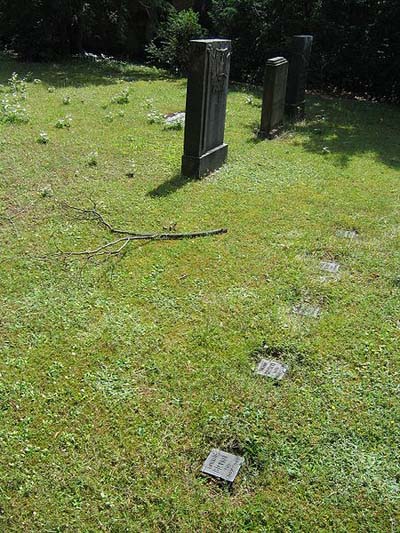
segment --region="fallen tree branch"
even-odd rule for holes
[[[110,223],[106,221],[102,214],[98,212],[95,205],[92,209],[84,209],[64,203],[64,207],[68,208],[80,213],[90,219],[95,220],[103,227],[114,234],[124,235],[124,236],[109,242],[92,250],[74,251],[60,251],[58,255],[67,257],[72,256],[85,256],[89,257],[105,255],[119,255],[130,242],[140,240],[176,240],[191,239],[217,235],[227,233],[227,229],[223,228],[195,232],[181,233],[141,233],[133,231],[120,229],[113,227]]]

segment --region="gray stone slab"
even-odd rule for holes
[[[340,279],[339,274],[335,275],[333,275],[327,276],[329,275],[324,276],[320,276],[319,280],[320,280],[321,283],[327,283],[338,282]]]
[[[309,304],[301,304],[295,305],[292,309],[293,313],[296,314],[300,315],[314,318],[318,318],[320,316],[321,312],[321,308],[317,306],[313,306]]]
[[[165,125],[172,127],[179,124],[183,126],[185,122],[185,112],[178,112],[174,113],[168,114],[164,116],[164,121]]]
[[[357,231],[353,230],[337,230],[337,233],[336,231],[337,236],[350,239],[355,239],[359,236],[358,235]]]
[[[184,154],[182,160],[182,172],[184,176],[198,178],[216,170],[226,161],[228,148],[224,141],[226,107],[229,78],[231,50],[231,41],[220,39],[206,39],[202,40],[191,40],[190,45],[190,66],[188,78],[184,143]]]
[[[281,380],[286,374],[288,370],[288,366],[283,364],[278,361],[262,359],[258,364],[255,372],[260,375],[274,379]]]
[[[268,60],[266,65],[264,79],[263,100],[262,107],[261,122],[259,136],[262,138],[273,138],[279,131],[282,125],[284,116],[286,92],[289,62],[283,57],[276,57]]]
[[[204,473],[226,481],[233,482],[237,475],[244,461],[243,457],[238,456],[213,448],[204,463],[201,470]]]
[[[323,270],[332,273],[338,273],[340,266],[338,263],[332,262],[321,261],[320,266],[321,270]]]
[[[286,101],[286,111],[289,116],[300,119],[304,118],[305,104],[305,95],[308,67],[310,59],[313,40],[313,36],[309,35],[295,35],[292,39],[289,62],[289,70],[287,86]]]

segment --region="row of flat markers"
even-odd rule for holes
[[[235,479],[240,469],[244,462],[244,458],[218,449],[212,449],[209,455],[202,466],[201,472],[218,479],[232,483]],[[255,373],[262,376],[276,380],[281,380],[287,374],[289,367],[281,362],[274,360],[261,359],[256,368]],[[305,303],[293,307],[292,312],[299,315],[315,318],[319,317],[321,313],[321,309]],[[338,274],[340,265],[334,262],[328,262],[322,261],[320,265],[321,270],[334,274]],[[337,230],[337,236],[355,240],[359,235],[355,230]]]

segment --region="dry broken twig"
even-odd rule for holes
[[[74,256],[84,256],[89,257],[105,255],[117,255],[121,253],[130,242],[140,240],[174,240],[191,239],[222,234],[227,233],[227,229],[223,228],[196,232],[184,233],[141,233],[129,230],[120,229],[113,227],[110,223],[106,221],[102,214],[96,208],[95,204],[92,209],[84,209],[64,203],[64,207],[75,211],[79,213],[89,220],[94,220],[113,234],[123,235],[122,236],[92,250],[74,251],[64,251],[60,250],[59,254],[65,257]]]

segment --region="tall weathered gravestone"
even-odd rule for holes
[[[284,57],[277,57],[268,60],[266,66],[264,79],[263,102],[262,106],[261,123],[259,135],[262,138],[271,138],[278,133],[283,121],[285,105],[288,71],[289,63]]]
[[[290,63],[288,78],[286,98],[286,111],[289,116],[300,119],[304,118],[305,106],[305,93],[307,77],[307,72],[310,59],[313,40],[313,36],[309,35],[295,35],[292,41]]]
[[[182,174],[189,177],[201,177],[217,169],[226,161],[228,146],[224,142],[225,120],[230,65],[231,47],[231,41],[218,39],[206,39],[204,40],[192,40],[190,44],[190,67],[187,90],[185,131],[184,142],[184,154],[182,160]]]

